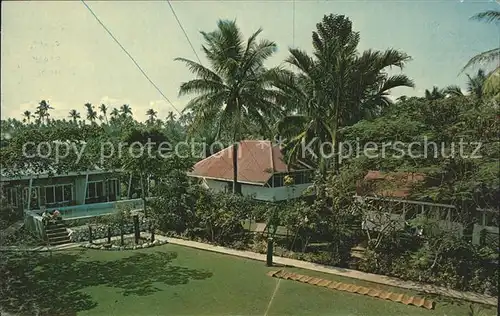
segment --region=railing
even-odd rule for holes
[[[69,219],[90,217],[103,215],[112,213],[116,211],[121,207],[126,207],[132,210],[139,209],[143,207],[143,203],[142,199],[134,199],[130,200],[122,200],[110,202],[88,204],[55,208],[47,208],[48,211],[58,210],[62,216],[63,220]],[[43,212],[40,210],[28,211],[38,216]]]
[[[42,220],[42,217],[35,212],[33,211],[26,211],[25,216],[25,224],[27,229],[35,233],[39,238],[44,239],[46,235],[45,231],[45,227]]]

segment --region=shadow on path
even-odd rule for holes
[[[81,254],[73,253],[55,253],[51,256],[47,254],[37,253],[11,253],[8,258],[0,258],[0,310],[21,315],[76,315],[78,311],[90,310],[99,304],[88,294],[81,292],[84,288],[95,286],[106,286],[118,289],[125,296],[133,295],[140,296],[149,295],[161,290],[152,284],[161,283],[172,286],[187,283],[191,280],[201,280],[212,277],[212,273],[205,271],[176,266],[171,263],[178,255],[174,252],[136,253],[129,257],[111,261],[88,261],[80,260]]]

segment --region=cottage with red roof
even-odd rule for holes
[[[289,166],[284,162],[283,155],[278,145],[273,145],[269,140],[244,140],[239,143],[237,165],[238,172],[237,177],[238,183],[241,187],[241,193],[246,196],[253,196],[256,200],[269,201],[281,201],[298,197],[310,193],[305,191],[312,185],[314,169],[300,162],[295,166]],[[196,163],[194,169],[189,175],[201,179],[204,186],[215,191],[222,191],[231,192],[233,179],[233,147],[229,146],[221,151]],[[284,180],[285,176],[293,177],[293,185],[285,185]]]

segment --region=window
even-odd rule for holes
[[[100,183],[96,183],[96,197],[100,197],[104,196],[103,189],[103,184],[102,182]]]
[[[87,198],[92,198],[96,197],[96,183],[88,183],[87,190]]]
[[[56,186],[55,189],[55,198],[56,202],[64,201],[63,200],[63,187],[61,186]]]
[[[64,186],[63,187],[63,200],[66,201],[71,201],[72,199],[72,185],[66,185]]]
[[[284,174],[278,174],[274,175],[274,187],[282,187],[284,184]]]
[[[103,192],[103,188],[104,182],[102,181],[97,181],[93,182],[89,182],[87,186],[87,199],[91,199],[104,196]]]
[[[54,191],[54,187],[50,186],[52,187],[45,187],[45,189],[46,203],[49,204],[55,203]]]
[[[6,198],[8,203],[13,206],[16,207],[18,206],[17,199],[17,188],[14,188],[12,187],[7,189],[7,193]]]
[[[46,186],[45,189],[45,201],[47,205],[71,201],[73,196],[72,191],[72,184],[66,184],[64,185]]]
[[[487,226],[499,227],[498,214],[493,211],[484,211],[484,225]]]
[[[28,198],[29,190],[29,188],[24,188],[23,193],[23,200],[26,206],[29,200],[29,208],[32,209],[39,209],[39,187],[32,187],[31,190],[31,198]]]

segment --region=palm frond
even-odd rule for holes
[[[482,63],[490,63],[496,60],[498,65],[499,62],[500,64],[500,46],[499,48],[495,48],[479,54],[470,59],[467,63],[462,69],[459,74],[463,73],[466,69],[474,65],[476,65]]]
[[[483,21],[489,23],[493,22],[497,23],[500,22],[500,11],[494,10],[489,10],[474,15],[474,16],[471,17],[471,20]]]

